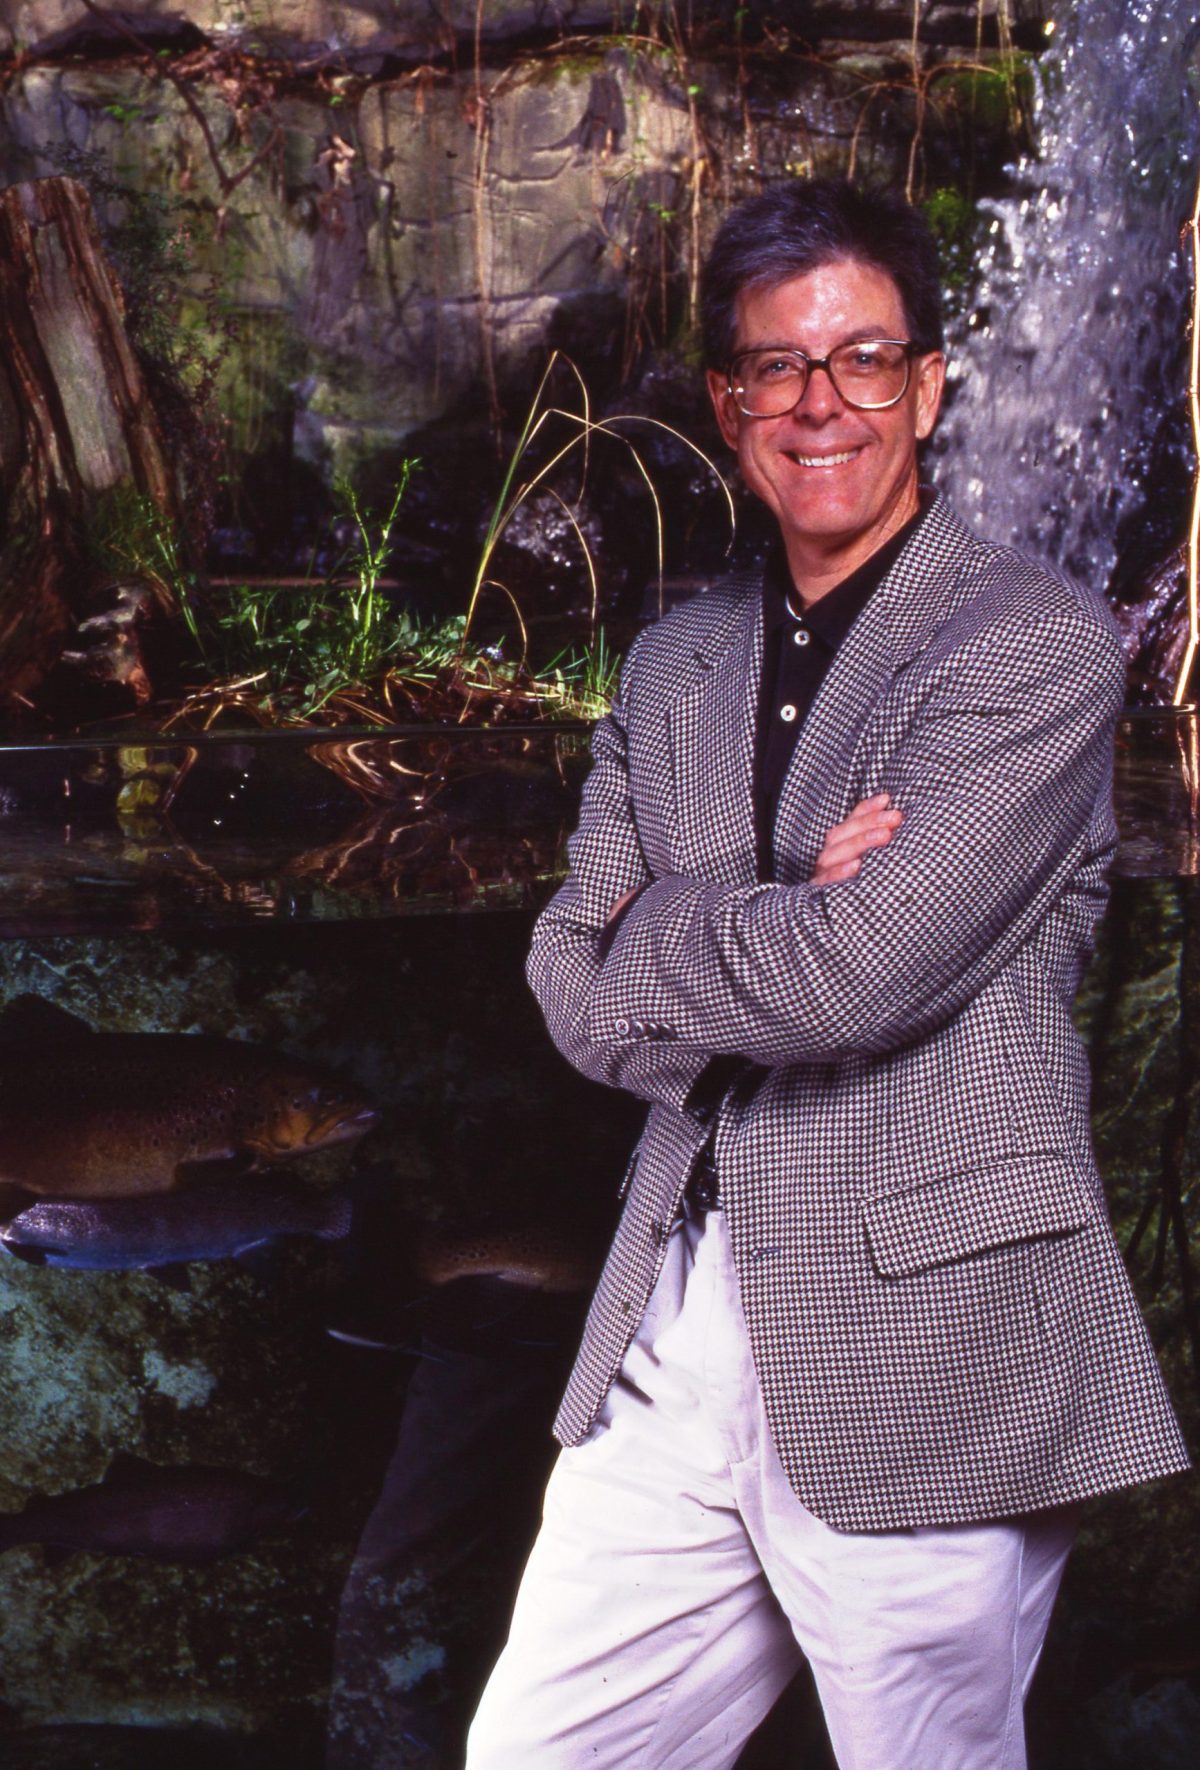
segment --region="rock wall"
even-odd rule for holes
[[[733,0],[94,0],[16,0],[0,25],[0,51],[57,52],[79,43],[121,41],[121,25],[132,25],[157,43],[199,35],[209,42],[347,62],[374,69],[387,60],[416,62],[478,45],[489,54],[518,42],[554,41],[584,33],[638,34],[657,30],[684,34],[727,26],[739,18],[747,35],[759,27],[812,42],[839,37],[857,40],[910,39],[913,32],[913,0],[875,0],[862,5],[840,0],[755,0],[739,5]],[[926,41],[974,46],[980,34],[995,41],[1001,28],[1021,39],[1037,36],[1048,8],[1038,0],[919,0],[918,34]]]
[[[460,440],[515,424],[552,345],[577,358],[601,407],[628,388],[651,351],[685,336],[701,252],[728,203],[773,178],[850,169],[928,193],[961,173],[966,152],[997,160],[1020,120],[1009,99],[1018,55],[1046,40],[1036,0],[920,0],[915,60],[908,0],[861,6],[534,0],[171,0],[18,0],[0,34],[7,77],[0,92],[0,183],[70,169],[90,179],[100,212],[118,229],[139,196],[154,198],[173,238],[160,286],[183,297],[175,321],[209,350],[226,322],[233,328],[221,375],[231,522],[262,529],[288,498],[303,507],[316,483],[412,452],[438,457],[437,427],[453,429],[457,504],[465,497]],[[443,487],[437,525],[456,501]]]

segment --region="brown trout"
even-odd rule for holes
[[[162,1193],[210,1174],[247,1172],[362,1136],[379,1118],[366,1097],[336,1076],[295,1059],[243,1043],[199,1035],[93,1033],[63,1013],[75,1033],[56,1043],[15,1044],[7,1028],[0,1052],[0,1186],[43,1197],[108,1199]],[[13,1215],[11,1195],[3,1213]]]
[[[470,1232],[428,1228],[419,1238],[417,1256],[418,1277],[426,1284],[439,1287],[465,1277],[492,1277],[522,1288],[562,1295],[588,1290],[594,1282],[599,1261],[594,1250],[582,1245],[578,1234],[554,1224],[477,1230]]]

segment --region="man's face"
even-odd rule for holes
[[[896,406],[867,412],[846,405],[823,370],[810,375],[804,394],[792,411],[776,418],[750,418],[740,411],[722,372],[709,371],[708,382],[722,435],[736,454],[746,484],[769,506],[780,524],[792,570],[801,586],[810,572],[849,574],[917,512],[917,446],[934,428],[944,383],[944,359],[937,353],[913,359],[908,389]],[[855,259],[840,259],[767,289],[743,289],[737,303],[737,350],[784,345],[820,359],[841,344],[868,339],[906,339],[909,334],[898,289],[888,273]]]

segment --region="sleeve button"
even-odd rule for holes
[[[619,1016],[614,1021],[614,1031],[620,1037],[624,1037],[628,1035],[630,1031],[630,1022],[625,1016]]]

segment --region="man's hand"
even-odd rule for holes
[[[813,884],[822,886],[853,878],[859,872],[862,856],[869,850],[887,845],[902,820],[902,812],[890,805],[890,795],[884,792],[860,802],[843,822],[833,827],[827,834],[812,877]]]
[[[626,891],[614,904],[609,912],[605,926],[611,925],[620,915],[625,908],[640,892],[643,887],[639,886]]]

